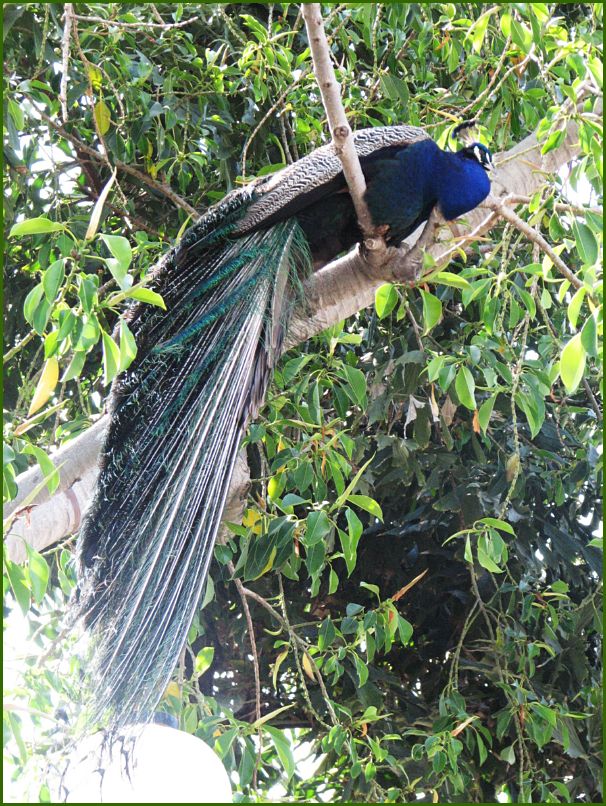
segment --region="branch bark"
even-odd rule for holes
[[[42,550],[77,530],[94,486],[97,474],[97,459],[106,420],[105,416],[83,434],[56,452],[52,458],[56,466],[61,464],[59,488],[51,497],[46,488],[24,508],[23,502],[43,479],[37,466],[17,477],[18,497],[6,506],[5,516],[16,513],[7,540],[8,556],[16,562],[25,559],[24,540],[38,550]],[[382,280],[369,276],[367,264],[359,248],[317,271],[306,283],[306,306],[295,313],[285,345],[288,349],[373,303],[376,289]],[[565,139],[559,147],[545,155],[540,155],[540,146],[535,135],[531,135],[507,152],[496,156],[495,161],[502,166],[492,188],[492,197],[499,202],[512,195],[530,197],[545,181],[546,174],[555,173],[578,155],[578,126],[572,119],[567,125]],[[235,520],[247,492],[249,480],[245,461],[240,461],[232,479],[224,520]],[[479,207],[457,223],[462,236],[481,237],[497,220],[494,212]],[[428,248],[437,261],[449,259],[450,251],[444,248],[444,242],[438,241]],[[405,241],[411,249],[417,244],[422,233],[420,228]]]
[[[368,271],[375,276],[385,265],[391,256],[381,230],[374,226],[371,215],[365,200],[366,182],[354,144],[351,130],[342,104],[340,87],[335,74],[330,56],[330,50],[321,13],[321,5],[316,3],[303,3],[301,8],[308,36],[316,80],[320,90],[329,125],[335,151],[342,164],[344,176],[351,196],[359,226],[364,238],[364,251],[362,256],[368,263]]]

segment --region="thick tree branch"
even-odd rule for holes
[[[316,78],[321,94],[329,125],[335,151],[343,166],[343,171],[352,200],[360,228],[365,237],[374,237],[374,228],[370,212],[363,198],[366,190],[366,182],[354,144],[351,130],[341,100],[340,86],[336,78],[330,56],[330,51],[321,14],[321,5],[316,3],[307,3],[302,5],[302,13],[305,21]]]
[[[106,417],[102,419],[93,427],[58,451],[52,457],[56,465],[63,463],[60,472],[60,486],[52,498],[45,488],[27,508],[23,509],[23,501],[42,480],[39,468],[35,467],[17,477],[19,495],[6,508],[6,515],[17,512],[7,540],[10,557],[17,561],[24,560],[23,539],[40,550],[77,530],[82,512],[86,509],[96,479],[98,455]],[[367,264],[358,249],[319,270],[306,283],[306,305],[295,312],[284,349],[292,347],[373,303],[375,291],[381,280],[369,276]],[[567,125],[565,139],[559,147],[545,155],[540,155],[540,145],[533,133],[505,154],[496,155],[501,167],[492,188],[492,196],[500,203],[513,194],[529,197],[544,184],[546,174],[553,174],[576,157],[579,149],[577,124],[572,119]],[[463,237],[478,238],[497,221],[496,213],[478,207],[457,223]],[[234,520],[248,489],[248,473],[245,462],[241,461],[236,468],[229,493],[230,511],[225,513],[225,519]],[[436,260],[448,259],[450,253],[439,240],[428,249]],[[418,230],[405,241],[412,250],[422,233]],[[393,279],[392,268],[385,279]]]

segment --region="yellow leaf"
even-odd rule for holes
[[[262,516],[255,510],[251,509],[247,509],[241,524],[250,529],[255,534],[260,534],[262,531]]]
[[[102,85],[102,73],[98,68],[93,65],[89,65],[88,70],[88,76],[92,86],[95,90],[99,90]]]
[[[416,584],[426,575],[429,569],[425,569],[424,571],[399,590],[391,599],[394,602],[399,600],[403,596]],[[390,617],[392,615],[390,610]]]
[[[41,375],[35,390],[28,412],[28,418],[42,407],[47,401],[53,392],[57,384],[59,376],[59,369],[57,357],[53,356],[46,361]]]
[[[305,652],[302,657],[302,665],[305,673],[312,681],[316,680],[312,664],[308,654]]]
[[[249,508],[246,511],[242,520],[242,525],[248,528],[253,527],[261,518],[260,514],[255,510]]]
[[[469,717],[461,723],[451,731],[451,736],[454,737],[458,736],[462,731],[474,721],[478,718],[475,714],[474,716]]]
[[[98,101],[95,105],[94,110],[95,119],[97,123],[101,135],[105,134],[109,131],[111,120],[111,114],[106,104],[102,101]]]
[[[181,699],[181,694],[179,686],[176,682],[172,681],[168,685],[164,693],[164,698],[173,697],[177,699]]]
[[[115,169],[99,195],[92,212],[91,216],[85,236],[85,240],[89,240],[93,238],[97,231],[105,202],[116,177],[117,170]]]
[[[279,653],[273,665],[272,679],[274,690],[277,690],[277,677],[280,666],[289,654],[289,650],[287,649]]]
[[[260,573],[255,579],[258,579],[272,569],[273,565],[277,552],[277,548],[274,546],[272,550],[267,564]]]
[[[512,481],[519,471],[520,463],[520,458],[518,454],[512,454],[508,459],[506,465],[506,478],[508,482]]]

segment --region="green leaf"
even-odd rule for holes
[[[586,295],[586,289],[582,286],[575,293],[567,307],[567,313],[568,319],[574,330],[576,330],[578,318],[582,304]]]
[[[458,371],[455,381],[455,389],[460,402],[464,406],[473,411],[476,407],[474,392],[475,392],[475,382],[471,372],[466,366],[461,366]]]
[[[75,378],[79,377],[85,363],[87,355],[86,351],[79,351],[74,353],[74,355],[71,361],[61,379],[61,382],[66,382]]]
[[[427,374],[429,382],[434,382],[438,377],[443,366],[447,358],[447,355],[439,355],[441,356],[436,356],[431,360],[427,366]]]
[[[534,319],[536,315],[536,305],[534,300],[530,293],[529,293],[524,289],[516,285],[513,286],[513,287],[518,295],[521,299],[523,304],[530,315],[530,319]]]
[[[525,414],[531,431],[531,436],[534,438],[540,431],[545,418],[545,406],[543,397],[537,389],[533,389],[528,392],[517,392],[515,396],[515,401]]]
[[[401,112],[405,112],[409,102],[409,91],[408,86],[405,80],[395,76],[385,73],[380,79],[382,89],[385,96],[390,99],[398,102],[401,106]]]
[[[399,298],[396,288],[392,283],[385,283],[378,288],[375,293],[375,308],[379,319],[383,319],[389,315],[397,305]]]
[[[96,282],[97,278],[87,277],[80,277],[79,280],[78,296],[82,304],[83,310],[87,313],[91,313],[95,302],[97,291],[97,286]]]
[[[112,273],[122,288],[121,281],[117,274],[123,279],[132,261],[132,250],[129,242],[125,237],[112,235],[103,234],[100,236],[117,262],[114,266],[115,274],[113,270]]]
[[[111,113],[104,101],[100,100],[94,105],[94,116],[101,135],[105,135],[109,131],[111,123]]]
[[[289,781],[295,773],[295,764],[290,744],[283,731],[266,725],[264,729],[271,737],[283,767]]]
[[[44,597],[47,589],[50,574],[49,567],[44,557],[37,552],[26,542],[25,544],[28,560],[28,567],[31,586],[31,591],[35,602],[39,604]]]
[[[326,548],[324,542],[318,542],[307,549],[305,561],[305,564],[311,577],[317,577],[324,564],[326,553]]]
[[[603,65],[602,60],[592,55],[587,61],[587,65],[589,69],[596,81],[600,89],[604,88],[603,87]]]
[[[598,256],[598,243],[592,231],[586,224],[579,222],[575,219],[573,223],[573,229],[575,236],[576,245],[583,264],[589,266],[596,263]]]
[[[511,35],[514,42],[524,54],[528,53],[533,43],[532,33],[528,27],[522,23],[519,22],[515,19],[511,19]]]
[[[594,315],[593,314],[588,317],[581,330],[581,342],[587,354],[592,357],[598,357],[597,327]]]
[[[574,393],[583,379],[586,360],[586,353],[581,337],[581,333],[577,333],[563,348],[560,360],[560,376],[568,394]]]
[[[121,318],[120,323],[120,335],[119,358],[119,367],[118,372],[123,372],[132,362],[136,356],[137,352],[137,347],[135,339],[125,320]]]
[[[299,356],[288,361],[284,366],[281,371],[282,378],[285,384],[290,384],[293,379],[298,375],[302,368],[314,358],[314,356],[306,353],[305,355]]]
[[[352,652],[352,656],[355,668],[358,676],[359,686],[361,687],[365,685],[368,679],[369,674],[369,670],[367,664],[354,652]]]
[[[413,633],[413,627],[411,623],[400,615],[398,615],[398,630],[401,642],[404,646],[408,644]]]
[[[482,47],[492,12],[493,11],[488,11],[478,18],[469,29],[466,35],[467,38],[471,38],[473,50],[477,53],[479,53]]]
[[[477,546],[477,557],[480,565],[493,573],[503,573],[503,569],[496,564],[480,540]]]
[[[431,293],[421,290],[420,292],[422,297],[423,305],[423,315],[425,326],[424,333],[427,334],[440,320],[442,316],[442,304],[440,300]]]
[[[103,356],[103,368],[104,372],[103,381],[104,385],[108,385],[118,374],[120,363],[120,349],[111,336],[102,330]]]
[[[23,131],[25,126],[25,122],[23,112],[20,105],[16,103],[13,99],[8,99],[8,104],[9,112],[14,122],[16,127],[19,131]]]
[[[12,591],[19,606],[24,615],[28,614],[31,596],[29,579],[23,568],[16,564],[5,558],[4,565]]]
[[[154,305],[166,310],[166,306],[160,294],[147,288],[136,288],[130,290],[127,294],[128,297],[150,304]]]
[[[57,490],[60,482],[60,478],[59,469],[55,465],[46,452],[41,447],[31,444],[27,444],[23,449],[23,453],[34,456],[40,468],[48,490],[51,495]]]
[[[42,280],[42,284],[46,298],[49,303],[53,303],[57,295],[59,288],[62,286],[65,275],[64,266],[65,261],[63,258],[56,261],[48,267],[44,273]]]
[[[477,522],[479,522],[506,532],[515,537],[515,533],[513,527],[507,522],[500,519],[495,518],[491,517],[484,517]]]
[[[195,659],[194,670],[195,673],[198,677],[204,674],[210,667],[214,658],[214,646],[209,646],[201,649],[197,654]]]
[[[462,276],[446,271],[441,271],[428,277],[428,281],[437,284],[462,289],[470,288],[470,283]]]
[[[362,371],[347,364],[343,364],[343,369],[348,380],[349,386],[353,393],[354,402],[356,402],[362,407],[364,407],[366,403],[366,377]]]
[[[541,154],[545,154],[555,149],[560,146],[564,139],[564,133],[562,130],[558,130],[551,133],[547,139],[541,150]]]
[[[239,733],[239,728],[237,727],[226,729],[215,741],[215,750],[221,759],[225,759],[230,750],[232,745]]]
[[[483,434],[485,434],[492,414],[497,395],[495,394],[483,402],[478,411],[478,419]]]
[[[369,513],[383,522],[383,514],[380,505],[373,499],[365,495],[353,494],[349,494],[346,499]]]
[[[308,548],[322,541],[325,536],[331,531],[331,524],[326,512],[323,510],[311,512],[306,519],[306,530],[303,539],[303,543]]]
[[[24,300],[23,309],[24,317],[28,323],[33,324],[34,320],[34,315],[38,306],[44,295],[44,288],[42,283],[39,283],[31,289]]]
[[[339,535],[349,577],[355,568],[357,557],[357,549],[359,541],[363,532],[363,526],[360,520],[354,511],[347,507],[345,513],[348,526],[347,534],[339,529]]]
[[[65,229],[65,225],[61,223],[52,221],[43,217],[28,219],[14,224],[9,233],[9,238],[37,234],[45,234],[63,230]]]

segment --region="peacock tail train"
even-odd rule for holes
[[[81,533],[78,552],[81,575],[78,606],[94,639],[90,680],[94,687],[93,712],[86,715],[90,724],[108,722],[116,727],[148,720],[166,687],[201,598],[214,542],[244,427],[261,403],[281,341],[287,312],[285,287],[309,265],[309,252],[297,222],[293,218],[235,239],[230,236],[241,211],[237,209],[220,218],[218,229],[207,219],[189,230],[176,252],[162,264],[154,285],[162,295],[170,315],[158,308],[139,305],[132,310],[130,325],[140,346],[136,361],[115,383],[111,403],[111,419],[102,457],[100,481]]]

